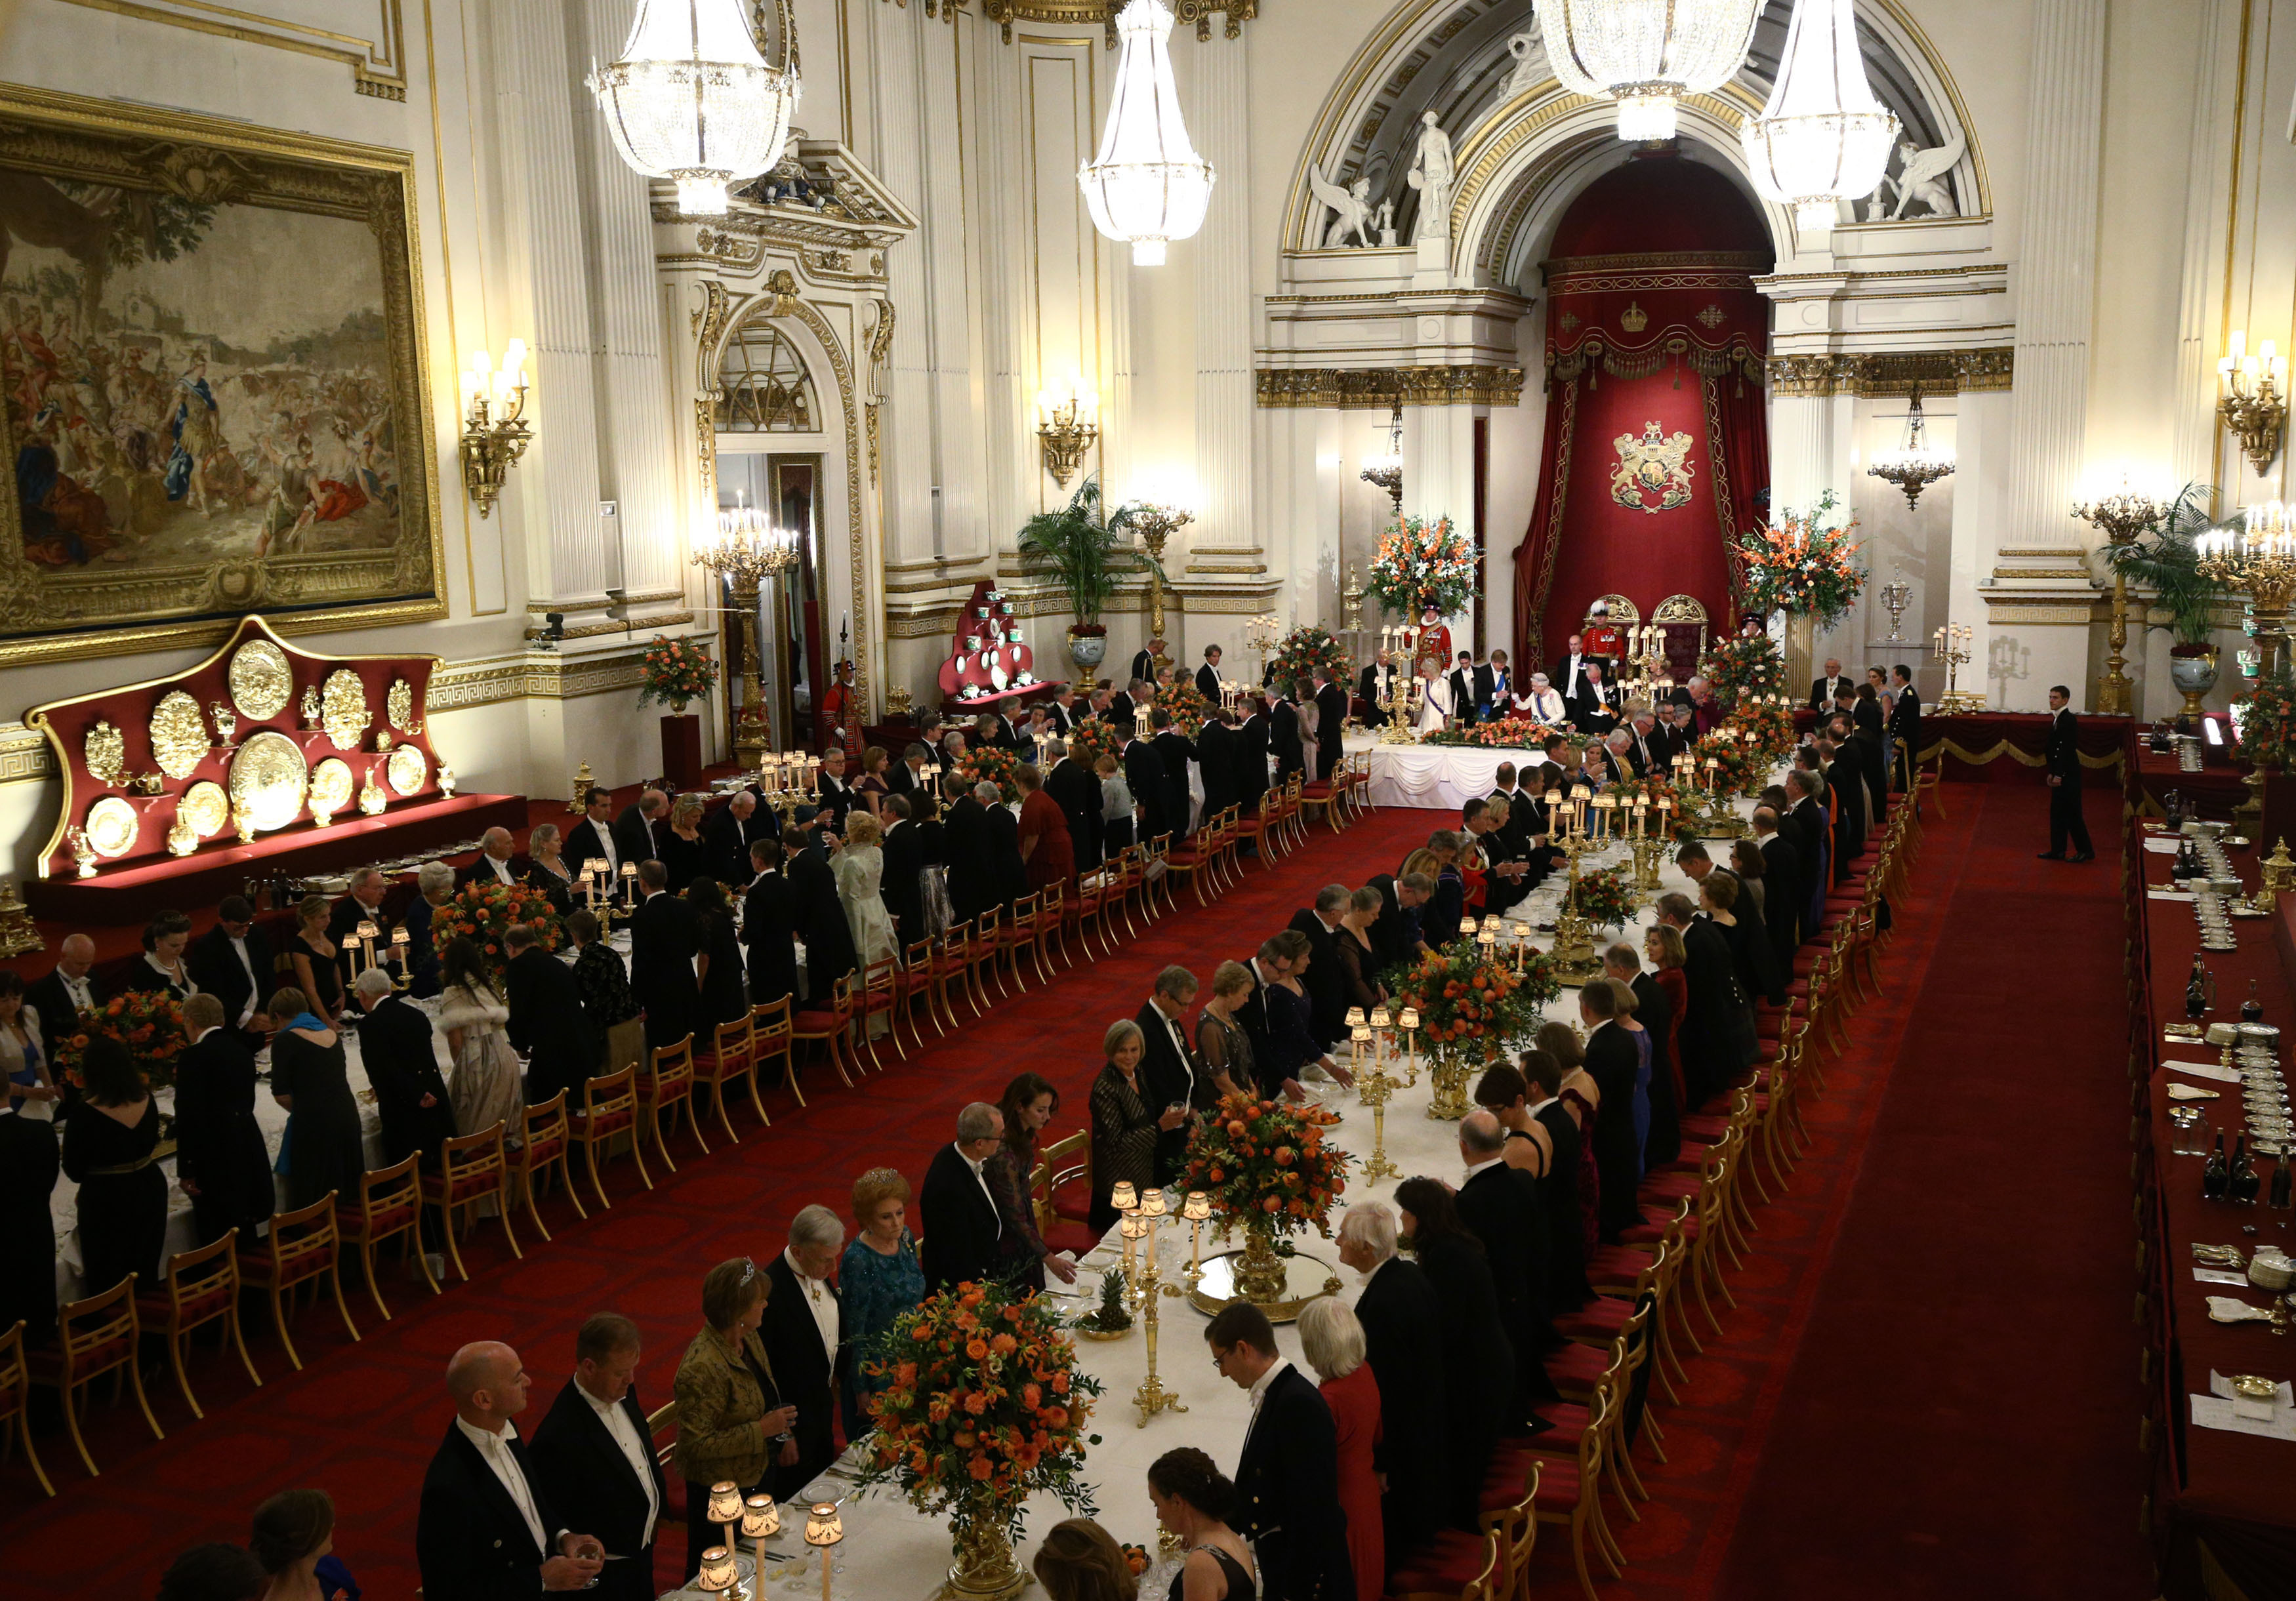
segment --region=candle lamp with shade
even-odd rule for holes
[[[708,1522],[723,1526],[724,1533],[723,1544],[729,1559],[735,1546],[736,1530],[742,1519],[743,1498],[741,1487],[729,1480],[713,1483],[709,1490],[706,1511]]]
[[[773,1497],[761,1493],[747,1496],[742,1506],[742,1533],[752,1541],[753,1570],[761,1590],[767,1556],[764,1549],[766,1541],[779,1533],[782,1524],[780,1510]]]
[[[816,1503],[810,1506],[805,1527],[806,1543],[820,1549],[822,1556],[822,1601],[831,1601],[832,1548],[844,1538],[838,1507],[832,1503]]]

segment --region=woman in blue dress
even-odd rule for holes
[[[840,1259],[840,1281],[843,1333],[849,1344],[841,1400],[846,1435],[849,1442],[868,1431],[863,1398],[886,1387],[889,1381],[866,1371],[877,1360],[878,1346],[898,1316],[918,1307],[924,1296],[925,1282],[914,1239],[906,1225],[906,1206],[913,1191],[898,1170],[879,1167],[864,1173],[852,1187],[853,1210],[859,1232],[846,1246]]]

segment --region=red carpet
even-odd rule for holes
[[[307,1370],[293,1374],[256,1300],[246,1303],[248,1343],[266,1385],[255,1390],[237,1365],[202,1341],[190,1368],[207,1418],[194,1421],[168,1378],[149,1391],[168,1440],[154,1442],[132,1406],[110,1406],[100,1384],[88,1432],[102,1477],[88,1480],[59,1430],[36,1442],[61,1497],[45,1501],[19,1457],[1,1468],[0,1598],[92,1595],[148,1596],[172,1554],[199,1541],[246,1539],[249,1513],[267,1494],[297,1485],[324,1487],[338,1503],[337,1550],[373,1597],[414,1594],[414,1540],[421,1477],[452,1415],[441,1387],[447,1356],[471,1339],[504,1338],[519,1347],[536,1381],[529,1423],[537,1423],[570,1368],[573,1332],[589,1312],[614,1308],[637,1319],[648,1335],[638,1393],[649,1409],[668,1400],[676,1361],[699,1324],[699,1284],[706,1268],[730,1255],[767,1256],[783,1246],[787,1219],[815,1200],[847,1213],[851,1179],[872,1165],[898,1164],[916,1181],[965,1102],[994,1098],[1013,1074],[1033,1069],[1056,1083],[1068,1101],[1052,1132],[1078,1127],[1106,1025],[1136,1013],[1158,970],[1177,961],[1207,980],[1219,959],[1246,956],[1329,881],[1356,885],[1394,866],[1450,813],[1377,812],[1336,837],[1321,827],[1271,874],[1251,864],[1242,886],[1205,911],[1180,891],[1181,910],[1147,928],[1116,959],[1067,970],[855,1093],[816,1067],[806,1076],[813,1105],[798,1112],[783,1092],[769,1095],[770,1132],[736,1113],[742,1145],[730,1150],[714,1128],[707,1159],[680,1133],[670,1143],[681,1171],[646,1195],[626,1161],[606,1172],[615,1209],[580,1223],[561,1197],[544,1203],[554,1244],[522,1237],[526,1260],[513,1262],[490,1221],[466,1250],[475,1278],[435,1299],[388,1264],[383,1285],[396,1319],[382,1324],[359,1288],[347,1294],[364,1340],[354,1349],[330,1307],[304,1309],[293,1327]],[[665,1589],[684,1548],[680,1538],[663,1540]]]

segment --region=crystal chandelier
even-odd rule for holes
[[[1910,508],[1915,507],[1922,491],[1932,482],[1952,474],[1956,468],[1952,457],[1931,447],[1927,441],[1924,417],[1917,387],[1912,392],[1904,437],[1899,449],[1877,453],[1868,470],[1869,474],[1895,486],[1906,494]]]
[[[637,12],[620,59],[592,71],[586,82],[600,102],[619,155],[638,174],[674,180],[682,214],[718,215],[727,210],[729,184],[767,170],[780,158],[802,86],[794,67],[770,68],[760,55],[740,0],[638,0]]]
[[[1552,66],[1564,87],[1577,94],[1617,101],[1617,135],[1628,141],[1666,140],[1676,135],[1677,102],[1685,95],[1714,90],[1734,75],[1743,62],[1764,0],[1536,0],[1536,12]]]
[[[1742,138],[1755,188],[1767,200],[1793,205],[1800,230],[1823,233],[1833,227],[1839,201],[1870,195],[1884,174],[1899,124],[1875,99],[1868,85],[1855,30],[1852,0],[1796,0],[1779,71],[1762,114],[1742,127]]]
[[[1078,179],[1095,227],[1108,239],[1132,243],[1136,265],[1157,265],[1165,262],[1167,241],[1192,237],[1202,225],[1215,177],[1213,168],[1195,153],[1185,129],[1176,89],[1168,42],[1175,17],[1160,0],[1132,0],[1115,21],[1122,41],[1110,111],[1096,157],[1079,169]]]

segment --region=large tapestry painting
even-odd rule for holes
[[[195,643],[257,607],[294,631],[439,616],[434,470],[420,372],[419,305],[410,267],[410,173],[398,154],[184,118],[150,117],[114,105],[0,88],[0,377],[17,527],[0,552],[0,663]]]

